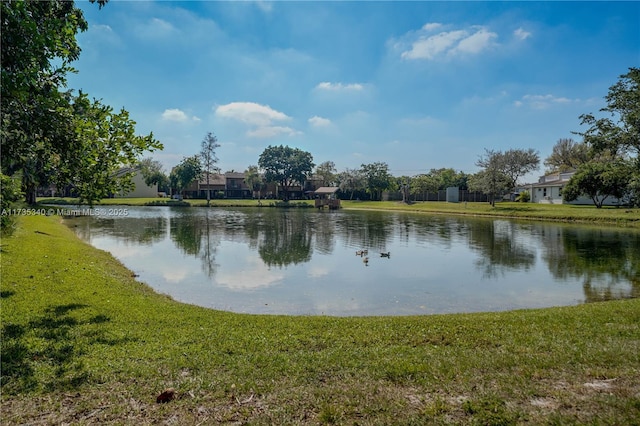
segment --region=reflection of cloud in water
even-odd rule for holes
[[[270,269],[259,259],[255,257],[247,257],[245,261],[245,267],[240,271],[226,271],[223,266],[218,272],[216,278],[216,283],[221,286],[234,290],[242,291],[268,287],[280,281],[284,278],[284,274],[278,271],[274,271]]]
[[[160,271],[164,279],[168,282],[174,283],[178,283],[182,281],[187,277],[189,273],[189,269],[179,269],[170,265],[166,265],[168,266],[167,270]]]
[[[142,247],[133,245],[129,246],[125,245],[118,245],[117,247],[112,249],[116,257],[123,259],[128,258],[133,258],[135,259],[151,255],[153,251],[151,247],[149,246]]]
[[[327,275],[331,272],[325,267],[319,266],[313,266],[309,268],[308,275],[309,277],[316,278],[322,277]]]

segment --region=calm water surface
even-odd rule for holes
[[[112,253],[153,288],[178,300],[211,308],[246,313],[352,315],[401,315],[505,310],[578,304],[591,301],[640,296],[640,232],[545,223],[387,212],[291,210],[268,208],[223,209],[152,207],[128,208],[128,216],[76,217],[67,221],[79,236],[96,247]],[[355,251],[368,249],[368,263]],[[382,252],[390,252],[390,257],[380,257]]]

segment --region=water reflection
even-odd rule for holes
[[[640,232],[556,224],[380,212],[282,210],[276,209],[174,209],[163,207],[131,208],[129,217],[79,217],[67,220],[79,236],[98,247],[112,252],[153,287],[180,300],[221,309],[260,313],[355,315],[390,315],[495,310],[575,304],[581,302],[640,296]],[[369,250],[368,263],[354,253],[361,249]],[[391,258],[380,257],[380,252],[391,252]]]
[[[287,211],[282,214],[272,214],[268,222],[268,226],[264,227],[258,250],[261,258],[266,265],[283,267],[292,264],[311,261],[313,228],[304,216],[304,212],[297,210],[292,211]]]
[[[640,261],[638,254],[640,243],[640,235],[636,233],[628,233],[607,229],[569,227],[549,229],[541,226],[539,234],[541,243],[546,247],[543,257],[554,277],[561,279],[575,278],[582,281],[585,298],[588,302],[623,298],[640,297]]]
[[[524,225],[504,220],[478,221],[474,226],[467,229],[470,247],[479,252],[480,256],[476,263],[485,278],[491,278],[510,270],[529,271],[536,263],[535,249],[527,245],[527,240],[521,237]]]

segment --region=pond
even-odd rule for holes
[[[313,209],[127,207],[125,216],[85,216],[68,219],[67,223],[83,239],[98,248],[109,251],[151,287],[180,301],[221,310],[250,313],[350,316],[399,315],[493,311],[571,305],[594,301],[640,296],[640,231],[611,228],[600,228],[552,223],[376,211],[317,211]],[[367,255],[356,254],[362,250],[369,250]]]

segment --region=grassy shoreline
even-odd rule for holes
[[[354,201],[342,200],[342,208],[351,209],[395,211],[403,211],[419,213],[469,215],[473,216],[498,217],[528,220],[539,220],[610,225],[622,227],[640,228],[640,208],[627,208],[605,207],[601,209],[589,206],[504,202],[493,207],[486,203],[419,202],[411,204],[392,201]],[[180,202],[159,198],[114,198],[102,200],[95,205],[100,206],[107,206],[120,205],[131,206],[160,205],[179,205],[199,207],[206,207],[206,200],[187,200]],[[259,207],[258,200],[237,200],[215,199],[211,201],[211,207]],[[38,200],[41,204],[76,205],[77,200],[72,198],[42,198]],[[270,207],[275,205],[276,200],[262,200],[260,207]],[[294,202],[314,205],[312,200]]]
[[[247,315],[216,311],[176,302],[136,281],[129,271],[109,254],[83,243],[54,216],[21,217],[14,236],[2,239],[0,292],[2,335],[2,424],[222,424],[423,424],[428,423],[477,424],[635,424],[640,416],[640,300],[625,300],[558,308],[492,313],[397,317],[348,318]],[[158,405],[154,398],[166,387],[176,388],[177,400]]]

